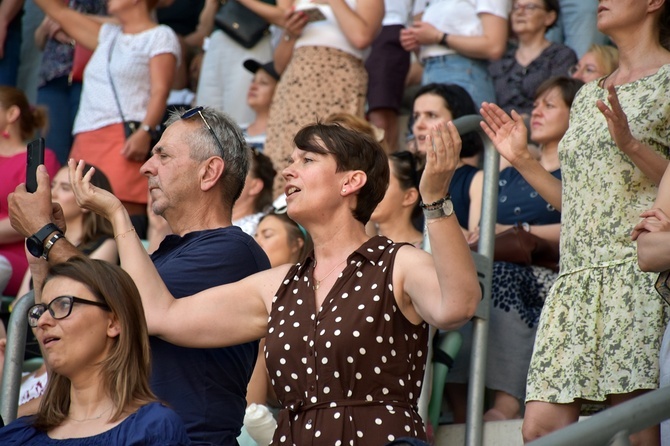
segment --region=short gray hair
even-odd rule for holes
[[[232,207],[234,203],[239,197],[244,186],[250,163],[248,146],[245,140],[241,129],[229,115],[209,107],[203,107],[201,113],[218,138],[224,150],[223,154],[203,122],[200,128],[196,131],[183,135],[189,145],[191,158],[198,161],[202,161],[213,156],[218,156],[222,158],[225,164],[225,169],[220,181],[223,193],[224,201]],[[167,126],[179,121],[186,110],[179,109],[171,112],[166,122]],[[194,119],[202,121],[199,116],[195,116],[188,121]]]

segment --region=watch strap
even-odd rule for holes
[[[48,241],[44,247],[44,249],[41,257],[45,260],[48,260],[48,256],[51,249],[56,242],[58,240],[65,237],[61,232],[57,232],[52,235],[52,236]]]
[[[423,213],[426,220],[436,219],[450,216],[454,214],[453,203],[448,195],[447,197],[443,198],[441,203],[439,207],[423,207]]]
[[[63,234],[59,227],[52,223],[48,223],[34,234],[31,238],[36,238],[42,245],[44,242],[51,233],[56,232]]]
[[[445,46],[443,47],[449,48],[449,46],[447,42],[447,38],[449,35],[447,32],[443,33],[441,38],[440,41],[440,45]]]

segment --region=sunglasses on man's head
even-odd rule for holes
[[[181,115],[181,120],[186,120],[191,118],[196,115],[199,115],[206,127],[214,138],[220,150],[221,156],[223,158],[225,151],[221,142],[207,121],[202,113],[203,108],[202,106],[198,106],[188,110]]]

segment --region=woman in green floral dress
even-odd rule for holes
[[[669,309],[653,290],[654,275],[641,272],[638,266],[636,248],[629,235],[642,212],[652,205],[670,154],[670,44],[669,40],[670,5],[668,0],[623,0],[615,1],[599,1],[598,28],[609,36],[621,51],[620,67],[609,75],[582,87],[571,109],[570,126],[558,149],[562,168],[562,182],[547,173],[525,149],[526,129],[520,116],[513,112],[510,117],[494,104],[484,104],[482,110],[485,121],[482,126],[501,153],[547,201],[562,212],[560,274],[546,301],[541,317],[528,378],[526,415],[523,428],[524,440],[529,441],[577,421],[583,400],[610,401],[615,405],[658,386],[658,353]],[[658,428],[650,428],[635,435],[635,441],[647,445],[658,444]]]

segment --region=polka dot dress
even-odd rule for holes
[[[392,289],[393,262],[399,246],[384,237],[374,237],[349,256],[346,266],[319,309],[315,308],[313,277],[314,259],[309,257],[303,265],[296,265],[289,271],[273,302],[266,345],[267,366],[274,389],[284,408],[280,413],[273,445],[382,445],[398,437],[407,436],[425,438],[423,423],[416,410],[417,400],[420,393],[425,366],[428,332],[428,324],[413,325],[402,314],[396,304]]]

